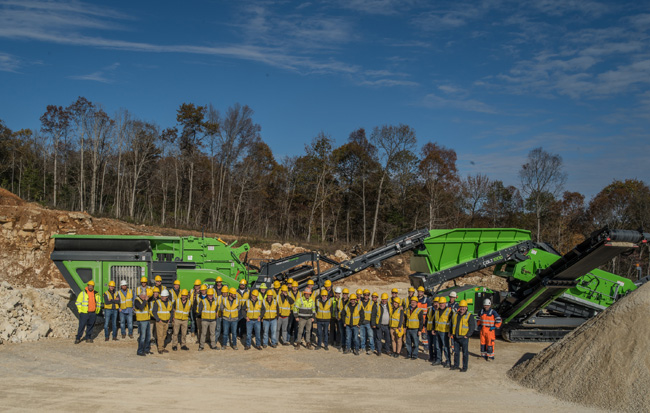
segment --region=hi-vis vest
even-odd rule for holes
[[[104,294],[105,294],[106,299],[104,304],[104,308],[108,310],[117,309],[117,304],[113,304],[113,303],[108,304],[109,301],[114,301],[116,297],[116,292],[111,293],[108,289]]]
[[[189,297],[184,305],[180,297],[175,301],[174,314],[174,318],[178,320],[183,321],[188,320],[191,307],[191,303]]]
[[[89,299],[87,291],[84,289],[78,296],[76,300],[76,306],[80,314],[84,313],[88,313],[88,299]],[[95,313],[99,314],[101,307],[101,296],[95,291],[93,291],[95,296]]]
[[[324,304],[321,298],[316,301],[316,314],[315,318],[318,320],[331,320],[331,312],[333,304],[333,299],[328,299]]]
[[[136,321],[149,321],[150,319],[149,304],[147,300],[143,301],[138,297],[135,299],[139,301],[139,302],[144,304],[143,310],[139,310],[135,309]]]
[[[279,316],[284,317],[288,317],[291,313],[291,305],[289,300],[288,297],[283,299],[282,295],[281,294],[278,298],[278,306]]]
[[[366,324],[371,321],[372,310],[374,302],[373,302],[370,298],[365,306],[362,300],[360,303],[364,310],[364,321],[367,322],[363,324]]]
[[[462,316],[458,313],[454,313],[452,317],[452,334],[456,335],[460,337],[464,337],[469,331],[469,321],[471,317],[471,313],[467,312]]]
[[[346,305],[345,316],[345,324],[351,326],[358,326],[360,321],[360,312],[362,307],[359,303],[352,309],[349,303]]]
[[[238,288],[236,294],[239,301],[241,302],[247,300],[249,297],[249,292],[246,288],[242,294]]]
[[[223,300],[223,317],[227,321],[237,321],[239,316],[239,311],[240,303],[239,299],[235,297],[232,301],[228,298]]]
[[[443,311],[437,310],[435,313],[435,331],[440,332],[444,332],[448,333],[451,329],[450,323],[451,319],[450,318],[453,312],[449,307],[446,307]]]
[[[265,320],[272,320],[277,318],[277,304],[276,300],[271,300],[273,301],[269,304],[267,300],[263,300],[263,304],[265,312],[263,318]]]
[[[349,299],[347,300],[341,298],[338,304],[338,308],[337,310],[338,314],[337,314],[339,321],[343,316],[343,312],[349,301]]]
[[[403,310],[401,306],[398,306],[396,309],[392,307],[390,307],[390,314],[389,327],[392,328],[399,328],[403,315]]]
[[[257,320],[261,315],[262,304],[260,300],[259,299],[255,301],[255,303],[254,304],[252,300],[247,300],[247,308],[246,317],[251,321],[257,321]]]
[[[406,329],[418,329],[421,318],[422,309],[418,307],[414,308],[410,307],[406,312]]]
[[[181,298],[180,297],[181,290],[177,291],[173,288],[169,290],[171,297],[170,297],[173,302],[175,302],[177,298]]]
[[[435,323],[435,312],[437,312],[437,308],[436,310],[433,306],[428,309],[426,317],[426,330],[429,331],[434,331]]]
[[[204,320],[215,320],[217,315],[217,306],[218,304],[216,299],[213,299],[211,303],[207,298],[202,300],[202,307],[201,318]]]
[[[291,290],[289,292],[289,296],[293,299],[294,303],[301,297],[301,295],[300,291],[296,291],[298,292],[294,293],[293,290]]]
[[[157,312],[158,318],[162,321],[168,321],[171,317],[172,302],[168,300],[166,303],[161,300],[163,299],[159,299],[157,300],[158,308]]]
[[[131,289],[127,289],[126,293],[121,289],[117,292],[119,293],[120,301],[120,308],[121,310],[125,310],[129,308],[132,308],[133,304],[133,296],[132,291]]]
[[[140,285],[136,288],[136,296],[138,296],[142,293],[146,295],[146,291],[148,287],[147,286],[143,287],[144,286]]]

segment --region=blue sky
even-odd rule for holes
[[[614,179],[637,178],[650,183],[650,3],[577,0],[506,1],[337,0],[309,2],[273,1],[157,1],[66,2],[22,0],[0,0],[0,116],[11,129],[39,128],[39,118],[48,104],[67,105],[82,95],[113,113],[121,107],[162,127],[174,126],[176,109],[182,102],[211,103],[222,111],[237,102],[253,107],[264,138],[278,157],[303,154],[304,145],[322,130],[341,144],[355,128],[404,123],[415,128],[420,146],[430,141],[455,149],[461,174],[480,172],[518,186],[518,172],[530,149],[539,146],[564,158],[568,175],[567,189],[584,193],[589,198]]]

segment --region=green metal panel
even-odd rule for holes
[[[64,261],[63,263],[69,272],[77,286],[82,290],[86,287],[87,281],[83,281],[81,274],[85,271],[90,270],[92,273],[91,279],[95,282],[96,290],[102,294],[105,291],[100,287],[103,285],[102,272],[102,261]]]
[[[454,290],[457,294],[457,303],[465,299],[468,303],[468,311],[474,314],[481,308],[478,297],[482,294],[492,294],[495,292],[489,288],[472,285],[466,285],[468,286],[457,287],[453,287],[440,291],[432,297],[446,297],[449,303],[449,294]]]
[[[415,251],[414,256],[416,257],[411,266],[411,270],[422,272],[434,273],[503,249],[531,239],[530,231],[509,228],[503,229],[493,229],[467,228],[465,229],[437,230],[430,230],[430,237],[424,240],[424,251]],[[423,271],[425,264],[427,271]]]

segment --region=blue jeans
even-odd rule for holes
[[[412,358],[417,358],[419,351],[419,337],[417,329],[407,329],[405,335],[406,333],[406,345],[407,357]]]
[[[453,367],[460,367],[459,363],[461,354],[462,353],[463,369],[467,370],[468,366],[468,348],[469,338],[458,338],[454,337],[454,345],[455,349],[454,354],[454,360]]]
[[[344,321],[345,320],[342,319],[338,320],[338,323],[340,335],[337,339],[337,344],[340,346],[345,347],[347,342],[346,339],[346,327],[344,327]]]
[[[361,350],[367,349],[369,347],[370,350],[373,351],[375,350],[374,341],[374,335],[370,323],[366,324],[362,324],[360,327],[360,332]],[[369,342],[369,344],[366,343]]]
[[[246,341],[245,345],[250,348],[252,341],[252,334],[254,329],[255,337],[255,345],[260,347],[261,343],[261,337],[260,339],[261,331],[261,325],[260,321],[254,320],[250,321],[247,321],[246,327],[247,329]]]
[[[318,321],[317,319],[317,331],[318,343],[318,347],[328,346],[329,340],[329,334],[330,320]]]
[[[271,345],[275,346],[277,343],[276,335],[277,333],[277,318],[272,320],[263,320],[263,346],[267,346],[269,341],[269,330],[270,328],[271,340]]]
[[[150,350],[150,340],[151,336],[150,323],[149,321],[138,321],[138,329],[139,333],[138,342],[138,347],[137,354],[147,354]]]
[[[437,331],[436,334],[438,346],[438,351],[436,356],[436,361],[445,363],[449,364],[451,362],[450,357],[450,352],[449,333]],[[444,362],[442,360],[444,354]]]
[[[237,338],[236,334],[237,332],[237,328],[238,320],[232,321],[223,320],[223,340],[222,345],[225,347],[228,343],[229,333],[230,335],[230,341],[232,346],[235,347],[237,344]]]
[[[125,328],[128,327],[128,332],[129,336],[133,336],[133,313],[128,313],[120,312],[120,321],[121,333],[123,336],[127,333],[126,332]]]
[[[109,338],[109,324],[112,328],[113,334],[113,338],[117,338],[117,321],[118,309],[104,309],[104,314],[105,322],[104,324],[105,338]]]
[[[351,326],[349,325],[345,327],[346,333],[346,349],[349,350],[353,349],[358,351],[359,345],[359,326]]]
[[[214,343],[218,343],[220,342],[219,338],[221,334],[222,330],[222,326],[223,320],[221,317],[217,317],[216,319],[215,336]]]
[[[81,340],[85,329],[85,335],[84,339],[92,339],[92,330],[96,319],[96,315],[95,311],[90,313],[79,313],[79,326],[76,338],[77,340]]]

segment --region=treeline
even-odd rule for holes
[[[650,190],[645,182],[634,179],[612,182],[588,202],[581,193],[564,191],[565,175],[561,158],[540,148],[532,149],[525,165],[513,165],[513,173],[519,176],[520,186],[509,186],[484,174],[459,176],[454,150],[429,141],[419,148],[414,129],[406,125],[382,125],[367,131],[361,128],[351,132],[345,143],[337,147],[331,137],[322,132],[309,141],[302,155],[277,159],[263,139],[251,107],[236,104],[221,112],[211,105],[184,103],[178,108],[174,126],[164,129],[123,109],[110,116],[100,106],[80,97],[68,106],[47,106],[38,129],[9,130],[0,119],[0,185],[23,198],[57,208],[83,211],[142,223],[279,239],[358,244],[366,248],[416,228],[493,227],[515,227],[533,230],[534,237],[550,243],[563,253],[592,231],[603,226],[634,229],[650,227]],[[634,273],[632,260],[622,272]]]

